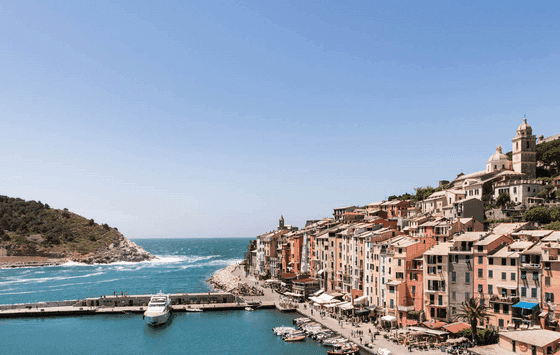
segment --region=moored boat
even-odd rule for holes
[[[291,336],[284,338],[284,341],[288,342],[301,341],[305,339],[305,335],[293,335],[295,336]]]
[[[359,349],[357,346],[343,345],[335,345],[332,350],[328,350],[327,353],[329,355],[352,355],[359,354]]]
[[[161,293],[161,290],[157,295],[153,295],[151,298],[147,309],[144,313],[144,319],[147,324],[151,326],[159,326],[165,324],[169,319],[171,315],[171,310],[172,310],[170,297]]]

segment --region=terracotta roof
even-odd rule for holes
[[[462,330],[467,329],[471,327],[468,323],[460,322],[456,323],[453,323],[442,327],[446,330],[450,332],[455,334]]]
[[[295,273],[283,273],[282,276],[283,279],[289,279],[297,277]]]
[[[448,324],[449,323],[447,323],[440,321],[435,321],[433,322],[427,321],[422,324],[431,329],[438,329]]]

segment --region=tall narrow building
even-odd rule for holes
[[[532,134],[532,129],[525,117],[522,124],[518,127],[516,136],[512,139],[513,145],[512,155],[513,169],[516,172],[526,174],[529,179],[536,179],[536,136]]]

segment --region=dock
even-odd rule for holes
[[[117,314],[141,314],[145,312],[151,295],[131,295],[121,296],[114,295],[82,300],[75,300],[55,302],[45,302],[29,304],[5,305],[0,305],[0,318],[39,317],[96,315]],[[199,308],[204,312],[212,311],[244,310],[246,306],[258,309],[275,309],[275,303],[271,301],[262,301],[255,307],[255,302],[236,302],[236,297],[228,293],[218,292],[220,293],[184,294],[171,294],[173,312],[186,312],[190,309]]]

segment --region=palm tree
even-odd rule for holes
[[[481,302],[475,298],[471,298],[466,302],[462,302],[462,306],[454,317],[456,319],[462,319],[468,322],[471,326],[472,340],[475,346],[478,342],[477,331],[477,327],[479,320],[482,321],[492,315],[487,312],[488,308]]]

